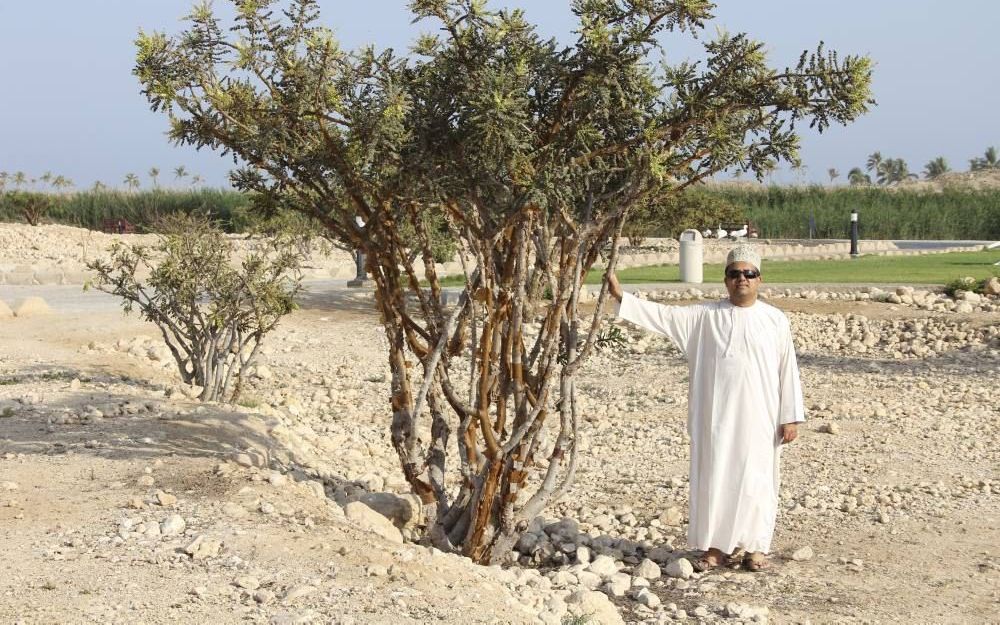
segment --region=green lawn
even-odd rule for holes
[[[765,283],[861,283],[932,284],[943,285],[965,276],[970,276],[980,280],[1000,273],[1000,268],[992,265],[1000,260],[1000,249],[991,251],[957,252],[921,255],[895,256],[863,256],[856,259],[792,261],[764,261],[763,273]],[[618,272],[619,279],[624,283],[680,282],[679,267],[675,265],[658,265],[625,269]],[[706,264],[703,269],[705,283],[722,283],[723,264]],[[442,280],[444,286],[457,286],[463,284],[464,277],[453,276]],[[587,284],[599,284],[602,276],[601,271],[592,271],[586,280]]]
[[[992,265],[1000,260],[1000,250],[901,256],[864,256],[854,259],[833,260],[765,261],[762,273],[766,283],[895,283],[944,284],[965,276],[972,276],[978,280],[994,275],[1000,275],[1000,268]],[[618,272],[619,279],[625,283],[679,282],[679,267],[675,265],[659,265],[624,269]],[[706,264],[703,269],[705,283],[722,283],[723,264]],[[601,280],[601,272],[593,271],[587,278],[587,284],[598,284]]]

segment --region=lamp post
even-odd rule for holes
[[[860,255],[858,245],[859,229],[858,212],[856,208],[851,211],[850,232],[851,243],[850,250],[850,254],[852,258],[856,258]]]
[[[363,287],[367,286],[371,283],[367,278],[365,267],[365,256],[361,249],[355,249],[356,277],[346,283],[348,287]],[[363,228],[365,224],[364,220],[360,217],[354,217],[359,228]]]

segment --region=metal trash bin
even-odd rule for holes
[[[703,239],[700,231],[689,229],[682,232],[679,239],[680,243],[679,261],[681,282],[689,283],[703,283]]]

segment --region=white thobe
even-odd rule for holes
[[[618,316],[649,330],[668,336],[684,355],[689,366],[688,431],[691,441],[688,547],[703,550],[713,547],[731,554],[736,548],[768,553],[778,511],[780,440],[779,425],[805,420],[801,387],[789,323],[782,311],[759,301],[748,307],[735,306],[727,300],[688,306],[666,306],[642,300],[625,293]]]

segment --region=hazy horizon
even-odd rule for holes
[[[817,12],[816,4],[783,0],[769,0],[753,3],[721,2],[705,34],[712,37],[716,27],[733,32],[745,32],[767,44],[771,64],[777,66],[793,65],[802,51],[822,42],[842,54],[869,54],[875,62],[874,93],[878,106],[849,127],[833,126],[821,136],[802,127],[802,171],[792,173],[785,168],[774,175],[774,182],[828,183],[827,169],[837,168],[843,185],[850,167],[862,166],[871,152],[906,160],[911,172],[919,173],[930,159],[943,155],[953,170],[968,170],[968,159],[981,156],[989,145],[1000,146],[1000,125],[994,120],[1000,107],[1000,85],[981,70],[1000,65],[1000,52],[992,31],[1000,21],[1000,5],[960,0],[946,4],[929,0],[839,3],[836,11]],[[151,166],[160,169],[160,186],[185,186],[193,174],[203,178],[207,187],[228,186],[227,173],[233,163],[212,152],[172,146],[166,138],[167,116],[151,112],[132,73],[135,51],[133,42],[139,29],[178,33],[192,4],[189,0],[93,0],[87,3],[49,0],[32,3],[0,2],[0,54],[8,60],[4,74],[7,87],[0,101],[0,171],[22,171],[32,178],[50,172],[70,178],[79,190],[99,181],[120,188],[127,173],[136,174],[147,188]],[[349,7],[331,0],[321,0],[322,22],[334,29],[346,48],[368,44],[405,51],[418,31],[430,29],[430,23],[413,25],[404,0],[376,0]],[[492,6],[521,6],[542,34],[570,44],[573,24],[568,2],[533,4],[522,0],[515,2],[491,1]],[[682,35],[664,38],[670,61],[696,56],[699,44]],[[172,169],[183,165],[190,177],[176,182]],[[215,1],[220,11],[229,3]]]

